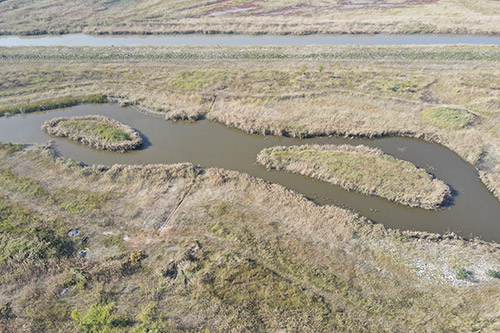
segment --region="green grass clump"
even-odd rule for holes
[[[44,259],[70,257],[75,251],[73,243],[61,232],[54,231],[54,226],[57,230],[57,222],[40,218],[32,212],[17,205],[13,205],[8,201],[4,199],[0,199],[0,263],[12,260],[18,262],[28,259]]]
[[[181,73],[170,82],[172,88],[180,90],[199,90],[207,88],[211,86],[217,85],[222,83],[227,80],[228,71],[220,70],[207,70],[201,69],[199,70],[189,71]]]
[[[486,272],[487,276],[494,278],[500,279],[500,270],[499,270],[490,269]]]
[[[68,128],[74,131],[99,137],[101,139],[109,143],[114,143],[131,140],[130,136],[122,130],[117,128],[112,125],[107,124],[100,122],[96,120],[67,120],[59,122],[59,126]]]
[[[459,268],[456,273],[456,278],[460,280],[464,280],[470,282],[474,282],[474,277],[473,272],[470,271],[462,267],[463,268]]]
[[[50,110],[66,107],[74,106],[79,104],[90,103],[103,103],[107,101],[107,96],[100,94],[95,94],[93,95],[82,96],[74,97],[70,96],[35,102],[31,103],[24,104],[0,108],[0,116],[7,114],[29,113],[41,111]]]
[[[423,118],[438,127],[457,130],[466,127],[471,121],[471,116],[466,110],[453,108],[441,107],[436,108],[425,109],[422,113]]]
[[[94,304],[86,311],[82,315],[75,309],[71,314],[72,318],[80,325],[82,332],[107,332],[120,329],[124,329],[132,325],[132,321],[128,318],[119,314],[118,314],[116,306],[114,302],[110,302],[106,300],[101,300]]]
[[[6,143],[0,142],[0,156],[2,156],[4,157],[12,154],[21,150],[26,147],[25,145],[15,144],[10,143]]]
[[[57,206],[69,212],[80,215],[89,214],[93,211],[102,208],[112,197],[112,193],[108,192],[95,192],[78,189],[62,188],[58,188],[51,191],[40,182],[32,178],[20,176],[10,170],[0,167],[0,189],[3,189],[14,192],[22,193],[31,197]]]

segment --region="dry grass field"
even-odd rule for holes
[[[441,143],[478,168],[484,182],[500,199],[500,46],[430,46],[424,47],[202,47],[177,48],[159,47],[115,48],[66,48],[0,48],[0,114],[36,111],[79,101],[105,101],[106,97],[162,114],[169,119],[198,119],[204,117],[248,132],[301,137],[322,135],[365,136],[404,135]]]
[[[471,331],[495,332],[500,329],[500,249],[498,245],[429,234],[388,230],[348,211],[332,206],[320,207],[291,191],[242,174],[216,169],[202,169],[189,164],[103,167],[81,165],[77,162],[56,157],[50,148],[0,144],[0,331],[5,332],[33,331],[132,332],[196,331],[353,331],[404,332]]]
[[[332,34],[389,33],[407,34],[426,33],[451,34],[476,34],[495,35],[500,33],[500,3],[496,0],[376,0],[328,1],[318,0],[306,1],[226,0],[168,1],[146,0],[139,1],[123,0],[113,1],[97,0],[84,2],[76,0],[22,0],[18,1],[0,1],[0,34],[25,34],[29,35],[77,33],[82,32],[96,34],[167,34],[192,33],[213,34],[217,33],[260,34],[308,34],[317,33]]]

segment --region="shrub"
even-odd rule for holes
[[[81,327],[82,332],[105,332],[120,328],[128,327],[132,324],[131,320],[126,317],[119,315],[114,302],[109,302],[105,300],[102,300],[92,305],[83,315],[79,314],[78,310],[74,310],[71,314],[71,316]]]
[[[496,278],[500,279],[500,271],[498,270],[489,269],[486,273],[488,277]]]
[[[462,267],[458,269],[456,274],[456,278],[460,280],[466,280],[464,281],[474,282],[474,279],[473,272],[466,269]]]

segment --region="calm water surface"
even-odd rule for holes
[[[392,228],[436,232],[453,231],[465,237],[478,236],[485,240],[500,241],[500,204],[479,180],[476,170],[453,153],[442,146],[408,138],[356,139],[329,137],[306,139],[282,138],[269,136],[251,135],[208,121],[201,121],[193,123],[167,121],[142,114],[131,108],[121,108],[116,105],[83,105],[71,108],[32,114],[0,118],[0,140],[19,143],[44,143],[51,139],[55,141],[55,147],[64,157],[70,157],[88,164],[136,164],[189,162],[206,167],[218,167],[242,172],[279,184],[296,191],[321,204],[333,204],[348,208]],[[285,172],[269,171],[255,164],[257,154],[261,149],[277,145],[295,145],[304,143],[333,144],[362,144],[381,148],[384,152],[411,162],[433,174],[450,185],[454,192],[453,202],[447,207],[437,212],[405,207],[383,199],[346,191],[336,186]],[[113,118],[131,126],[141,132],[145,142],[143,149],[123,154],[99,151],[77,144],[69,140],[51,137],[39,129],[44,121],[59,116],[73,116],[99,114]]]
[[[179,46],[183,45],[192,46],[248,46],[291,45],[295,46],[312,45],[422,45],[447,44],[500,45],[500,37],[457,35],[322,35],[300,36],[278,36],[266,35],[258,36],[236,35],[184,35],[162,36],[96,36],[80,34],[70,34],[72,35],[32,37],[4,36],[0,38],[0,45],[9,47],[18,46],[146,46]]]

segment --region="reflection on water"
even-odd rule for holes
[[[189,122],[172,122],[144,115],[131,108],[121,108],[116,105],[84,105],[71,108],[6,118],[0,118],[0,140],[21,143],[43,143],[54,139],[56,148],[64,157],[70,157],[88,164],[135,164],[188,162],[206,167],[219,167],[242,172],[279,184],[296,191],[321,204],[334,204],[351,209],[389,227],[442,233],[450,230],[466,237],[473,235],[486,240],[500,241],[500,204],[479,180],[476,170],[444,147],[409,138],[353,139],[329,137],[306,139],[281,138],[269,136],[251,135],[209,121]],[[293,145],[305,143],[332,144],[362,144],[380,148],[385,152],[401,159],[408,160],[430,172],[450,185],[455,194],[451,205],[438,212],[412,208],[396,204],[383,199],[346,191],[336,186],[285,172],[269,171],[255,164],[257,153],[263,148],[278,145]],[[43,122],[54,117],[83,115],[98,114],[114,118],[140,131],[145,140],[144,149],[123,154],[94,150],[65,139],[51,137],[40,129]]]

